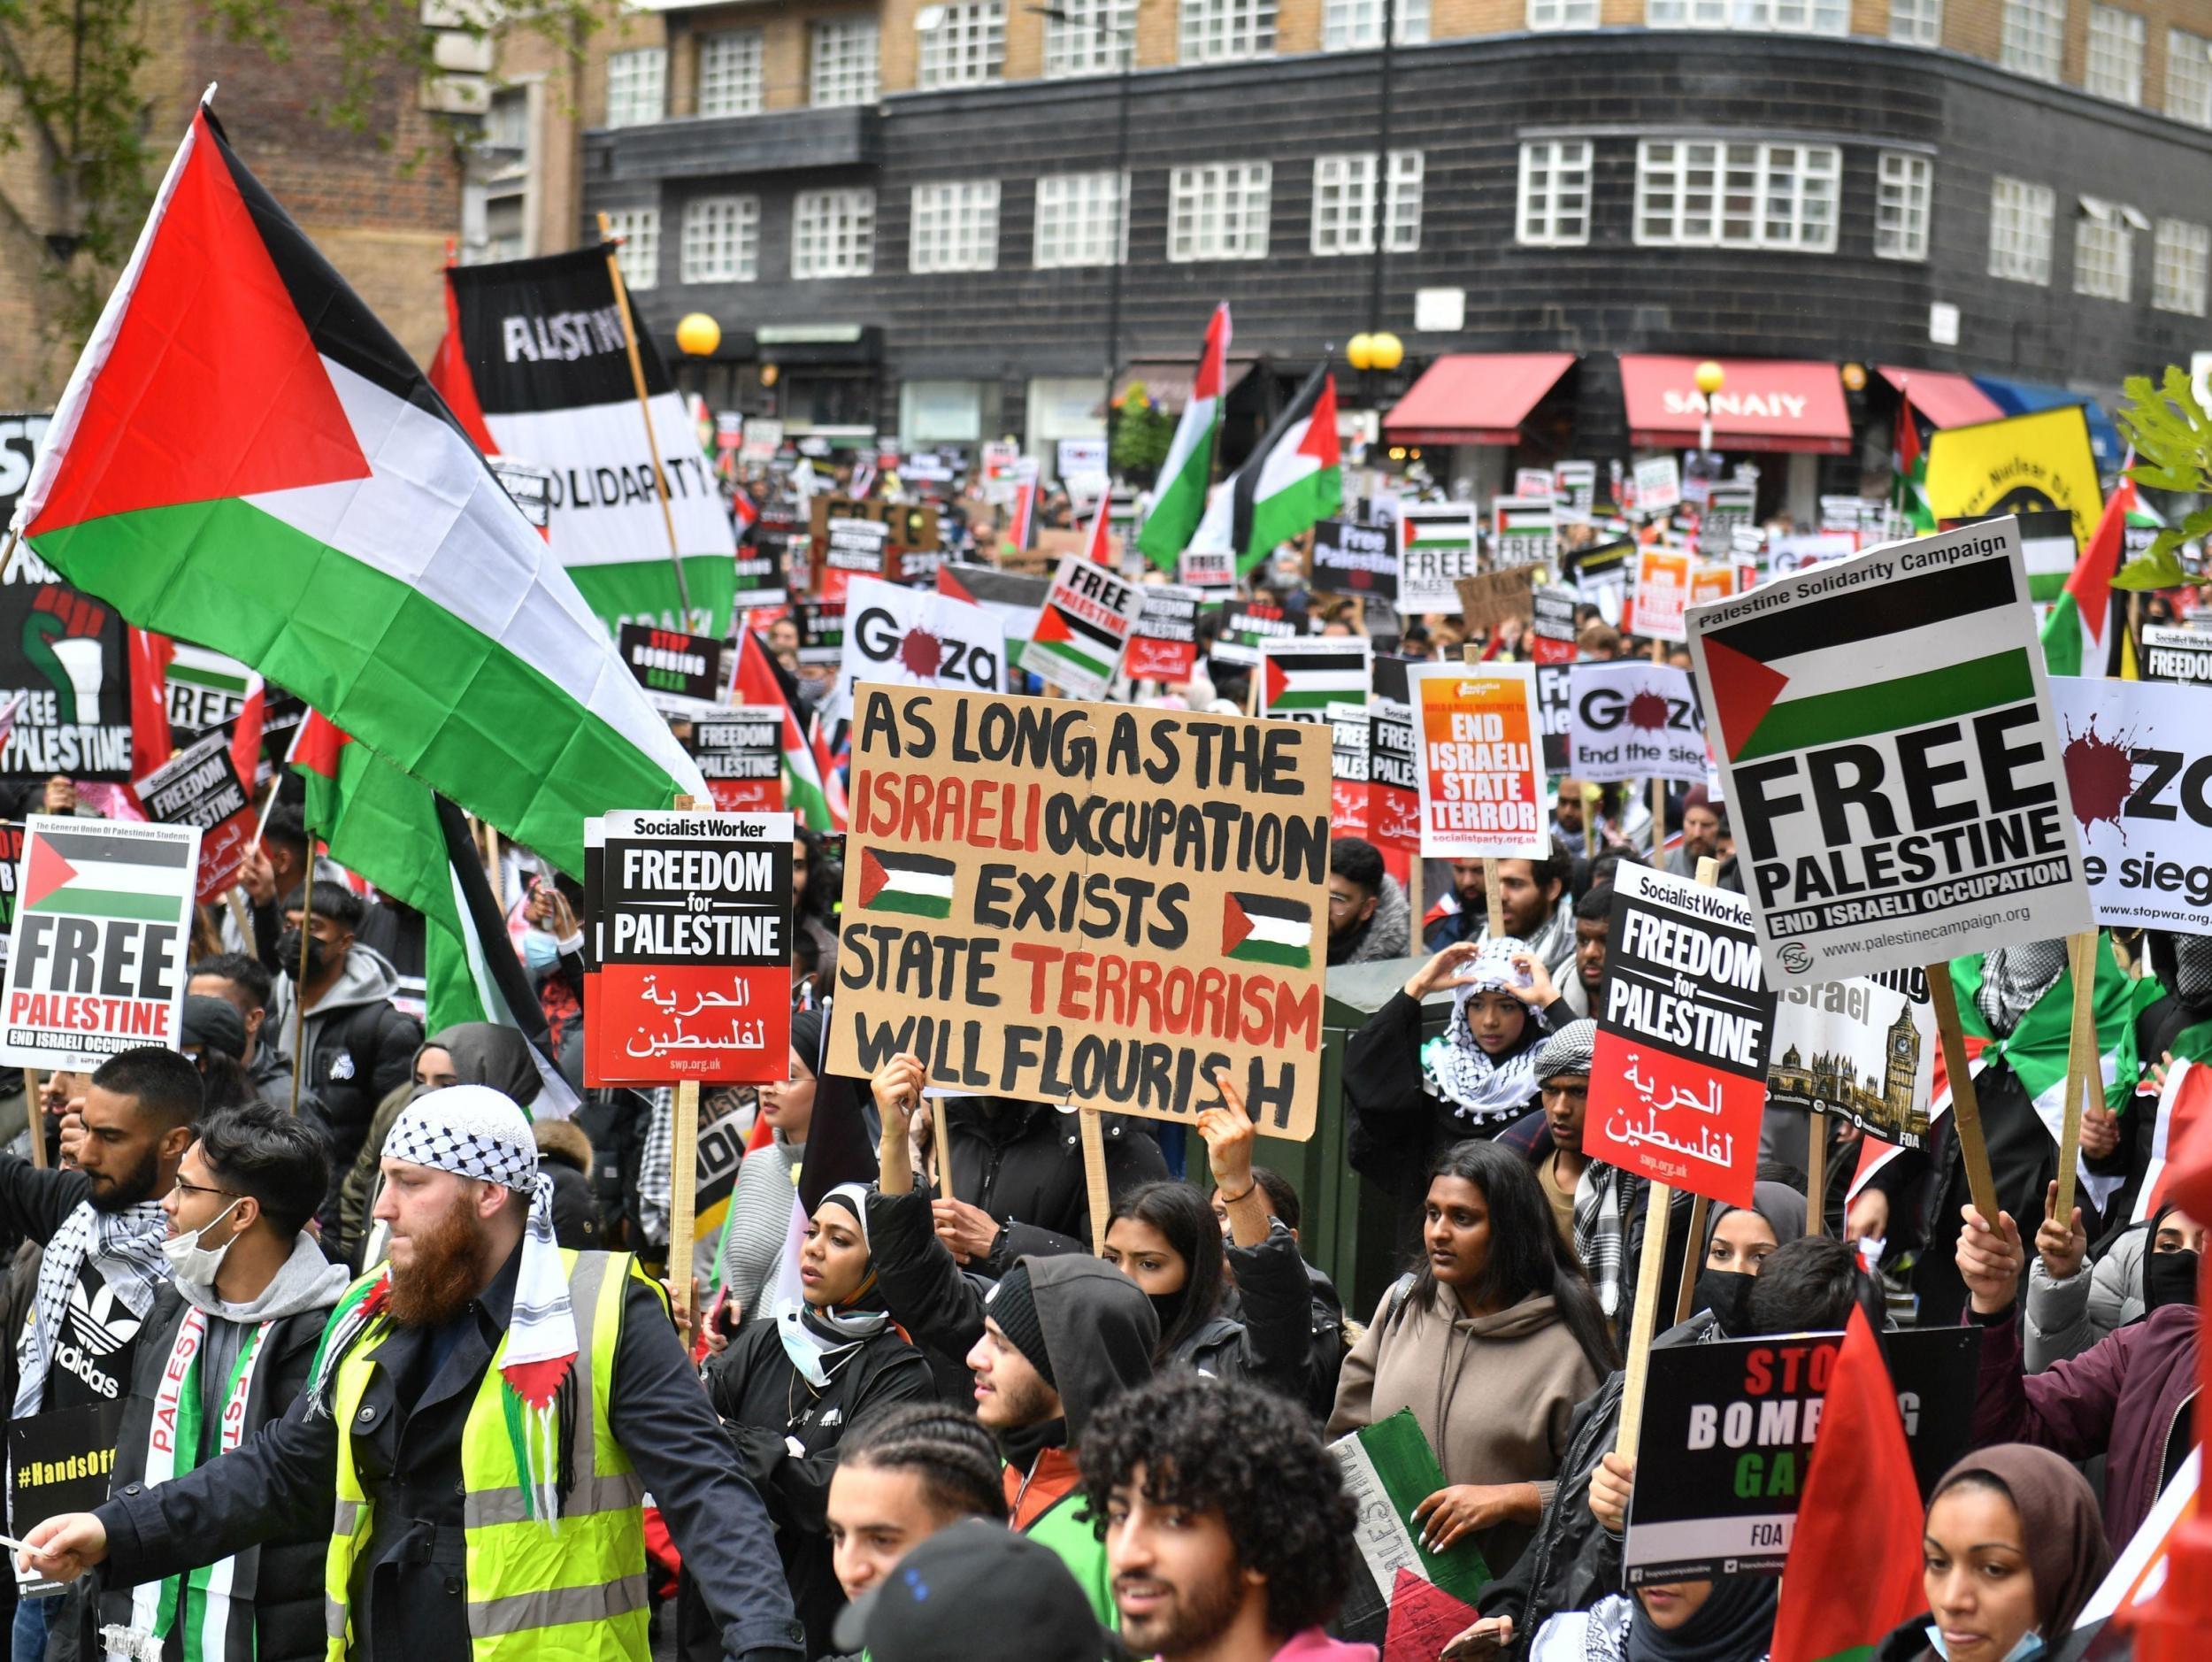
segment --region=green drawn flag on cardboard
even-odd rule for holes
[[[1340,1620],[1346,1636],[1374,1643],[1382,1640],[1401,1571],[1409,1572],[1471,1605],[1492,1577],[1479,1550],[1470,1539],[1439,1553],[1423,1550],[1410,1518],[1421,1501],[1444,1487],[1443,1473],[1409,1410],[1402,1410],[1329,1445],[1359,1516],[1356,1539],[1365,1575],[1356,1574]]]

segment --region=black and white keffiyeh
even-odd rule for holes
[[[2065,941],[2055,938],[2000,948],[1989,953],[1984,960],[1982,981],[1976,996],[1976,1004],[1996,1038],[2008,1038],[2021,1020],[2057,981],[2068,967]]]
[[[1528,1006],[1529,1026],[1514,1050],[1495,1057],[1483,1050],[1475,1038],[1468,1016],[1469,1001],[1479,994],[1514,990],[1518,977],[1510,959],[1530,949],[1513,936],[1486,942],[1458,980],[1452,1012],[1443,1032],[1422,1046],[1424,1086],[1463,1119],[1478,1123],[1517,1113],[1524,1108],[1539,1086],[1532,1066],[1548,1024],[1542,1010]]]
[[[52,1343],[62,1330],[71,1297],[88,1258],[107,1287],[119,1297],[134,1317],[143,1320],[169,1270],[160,1247],[166,1232],[166,1218],[158,1202],[145,1202],[112,1212],[97,1211],[88,1198],[70,1212],[47,1244],[39,1269],[34,1320],[27,1322],[19,1344],[19,1389],[12,1410],[18,1420],[42,1411]]]
[[[1602,1313],[1609,1320],[1620,1313],[1625,1220],[1632,1212],[1641,1181],[1618,1167],[1594,1159],[1586,1166],[1577,1182],[1573,1201],[1574,1245],[1598,1297]]]

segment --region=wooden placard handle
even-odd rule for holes
[[[1948,961],[1940,961],[1924,968],[1935,1014],[1951,1096],[1954,1127],[1975,1206],[1993,1228],[1997,1227],[2000,1210],[1964,1041]]]
[[[2062,1225],[2070,1220],[2076,1199],[2082,1115],[2091,1100],[2103,1107],[2103,1076],[2094,1012],[2094,983],[2101,935],[2094,931],[2073,935],[2067,939],[2072,988],[2070,1037],[2064,1093],[2064,1120],[2059,1148],[2055,1217]]]

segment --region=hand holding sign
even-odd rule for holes
[[[1446,1551],[1468,1535],[1508,1521],[1534,1522],[1542,1511],[1540,1492],[1533,1482],[1500,1485],[1452,1485],[1431,1494],[1414,1509],[1413,1520],[1422,1529],[1422,1550],[1433,1554]]]
[[[1963,1225],[1955,1254],[1956,1266],[1969,1291],[1972,1309],[1978,1315],[1993,1315],[2007,1310],[2016,1300],[2024,1257],[2018,1226],[2008,1212],[2000,1212],[1994,1227],[1974,1206],[1962,1207]]]
[[[65,1513],[39,1523],[25,1538],[16,1560],[19,1568],[60,1582],[71,1581],[106,1559],[108,1546],[106,1530],[94,1513]]]
[[[2062,1224],[2055,1216],[2058,1186],[2055,1179],[2047,1185],[2046,1216],[2036,1235],[2035,1246],[2047,1273],[2054,1281],[2065,1281],[2079,1273],[2087,1254],[2087,1241],[2079,1208],[2070,1208],[2069,1220]]]

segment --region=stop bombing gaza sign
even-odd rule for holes
[[[1770,976],[1786,986],[1910,967],[2093,928],[2085,870],[2016,523],[2006,518],[1888,546],[1775,581],[1744,596],[1690,607],[1686,622],[1699,685],[1727,779],[1726,796]]]

